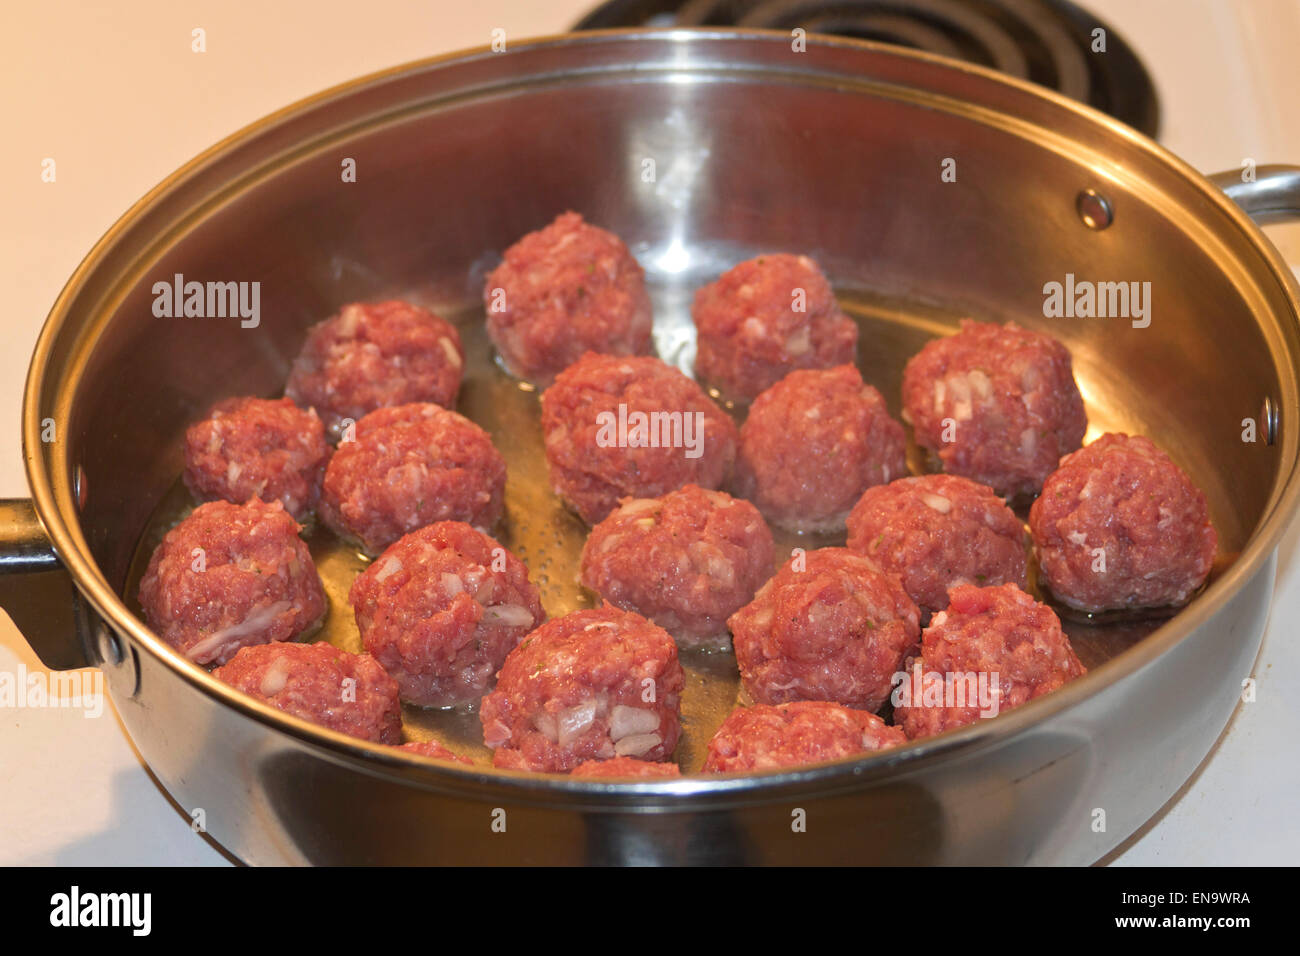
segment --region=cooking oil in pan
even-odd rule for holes
[[[538,390],[511,378],[497,363],[485,332],[481,306],[452,310],[415,291],[406,298],[433,308],[459,328],[466,354],[466,372],[456,409],[488,431],[508,465],[504,517],[492,535],[526,563],[548,615],[554,618],[599,602],[578,583],[579,559],[588,529],[550,490],[543,448]],[[840,304],[861,326],[859,364],[865,380],[880,389],[895,416],[899,415],[902,370],[907,359],[938,333],[956,328],[957,315],[859,294],[840,294]],[[734,654],[727,650],[684,652],[681,657],[687,680],[682,699],[683,733],[674,757],[686,773],[700,769],[708,740],[742,696]],[[347,597],[352,582],[369,561],[318,523],[310,523],[303,532],[322,580],[328,601],[327,617],[313,637],[354,653],[364,650]],[[1173,611],[1085,616],[1056,604],[1038,588],[1036,570],[1031,560],[1030,587],[1035,596],[1053,605],[1079,658],[1092,669],[1151,634]],[[437,710],[403,706],[403,725],[407,740],[436,740],[483,766],[490,765],[491,751],[484,746],[476,709]],[[138,543],[127,579],[127,603],[139,615],[138,586],[150,556],[167,530],[189,513],[196,504],[179,479],[158,505]],[[689,372],[694,348],[686,346],[689,317],[679,309],[672,320],[657,308],[656,341],[674,344],[669,359]],[[777,565],[787,560],[793,550],[845,545],[845,535],[798,534],[775,529]],[[1125,426],[1123,413],[1089,404],[1090,435]],[[930,467],[921,449],[909,441],[908,464],[917,473]],[[725,403],[737,421],[743,420],[744,408]],[[1217,562],[1212,578],[1227,564]],[[1016,509],[1024,520],[1027,503]]]

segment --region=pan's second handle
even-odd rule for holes
[[[1254,168],[1252,177],[1248,180],[1243,178],[1243,170],[1231,170],[1207,177],[1253,218],[1283,219],[1300,218],[1300,166],[1268,165]]]
[[[54,670],[84,667],[94,662],[85,643],[90,632],[85,604],[51,546],[30,501],[0,499],[0,604],[44,664]]]

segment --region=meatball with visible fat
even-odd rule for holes
[[[1217,550],[1217,534],[1210,520],[1205,495],[1169,457],[1145,437],[1110,433],[1063,459],[1030,509],[1030,527],[1037,550],[1042,580],[1055,598],[1072,607],[1089,612],[1182,605],[1207,581]]]
[[[773,536],[754,505],[720,492],[689,485],[655,499],[628,499],[593,529],[581,553],[581,582],[613,605],[642,614],[670,632],[682,648],[726,644],[727,618],[752,599],[757,589],[771,576],[774,557]]]
[[[311,327],[304,345],[292,366],[285,394],[301,407],[314,407],[335,440],[343,436],[345,420],[356,421],[376,409],[425,401],[453,408],[464,368],[464,351],[456,328],[430,311],[406,302],[393,300],[370,304],[355,303],[344,306],[336,316]]]
[[[607,760],[594,760],[581,763],[570,772],[571,777],[626,779],[677,778],[681,776],[680,768],[676,763],[646,761],[628,757],[617,757]]]
[[[400,537],[420,527],[440,521],[460,521],[488,531],[498,522],[503,508],[506,465],[486,432],[463,416],[433,404],[420,403],[376,410],[357,422],[354,441],[342,441],[326,469],[320,506],[320,519],[342,539],[358,542],[367,554],[376,555]]]
[[[327,606],[324,591],[306,543],[299,536],[300,527],[280,503],[253,499],[242,505],[219,501],[201,505],[167,533],[152,555],[139,587],[139,600],[147,623],[163,640],[200,665],[224,664],[244,646],[292,640],[313,630],[324,618]]]
[[[1013,584],[992,587],[957,586],[951,590],[949,607],[935,616],[923,633],[919,659],[908,660],[907,674],[894,693],[894,720],[912,740],[986,719],[1055,690],[1086,673],[1053,611]]]
[[[652,311],[642,269],[623,242],[614,234],[586,223],[578,213],[566,212],[543,229],[528,234],[506,250],[503,261],[486,279],[484,294],[488,333],[507,369],[516,376],[544,386],[587,351],[613,355],[643,355],[652,352]]]
[[[1014,323],[1000,325],[963,320],[957,334],[930,342],[906,364],[903,381],[904,418],[912,424],[917,444],[936,454],[944,471],[980,482],[1007,497],[1036,494],[1062,455],[1079,448],[1088,427],[1083,401],[1073,375],[1071,354],[1063,344],[1048,334],[1021,328]]]
[[[848,547],[874,561],[884,570],[898,574],[909,595],[924,612],[932,613],[947,607],[949,588],[960,584],[995,585],[1009,582],[1027,588],[1027,560],[1024,528],[1014,512],[989,488],[962,477],[937,474],[904,478],[865,491],[848,518]]]
[[[824,701],[800,701],[774,705],[758,705],[736,708],[723,723],[708,744],[704,771],[716,773],[742,772],[792,767],[838,759],[906,744],[906,736],[897,728],[888,726],[877,715]]]
[[[563,773],[588,760],[632,757],[648,761],[669,760],[680,736],[680,698],[685,680],[672,636],[643,617],[608,605],[552,619],[530,634],[507,658],[500,671],[496,688],[483,698],[480,713],[486,745],[495,750],[493,763],[496,767]]]
[[[396,745],[401,741],[401,714],[397,685],[368,654],[351,654],[322,641],[310,644],[285,643],[242,648],[228,663],[214,671],[214,676],[239,690],[282,711],[339,732],[378,743]]]
[[[331,453],[322,422],[313,409],[304,411],[287,398],[273,400],[244,397],[227,399],[216,404],[204,418],[186,429],[184,483],[194,496],[204,501],[223,500],[241,504],[252,498],[281,502],[296,521],[305,521],[316,508],[325,469]]]
[[[742,681],[750,696],[759,703],[772,704],[801,700],[834,701],[848,707],[875,712],[888,700],[893,679],[920,635],[919,611],[894,575],[881,570],[869,560],[843,547],[796,553],[757,594],[755,599],[728,620]]]
[[[735,457],[737,433],[735,424],[697,385],[678,370],[653,357],[620,357],[588,353],[565,370],[541,396],[545,451],[553,489],[589,525],[604,519],[624,497],[653,498],[691,483],[710,489],[721,487],[729,477]]]
[[[691,311],[697,331],[696,376],[731,398],[749,401],[796,369],[823,369],[854,362],[858,335],[857,324],[841,312],[829,284],[817,264],[809,257],[779,253],[764,255],[741,263],[696,293]]]
[[[353,583],[349,595],[365,649],[398,681],[403,701],[426,707],[455,707],[477,702],[487,692],[507,654],[545,618],[537,589],[530,582],[526,565],[492,538],[461,522],[441,522],[412,531],[387,548]]]
[[[905,435],[902,425],[890,418],[883,398],[875,388],[864,384],[856,367],[847,364],[829,370],[794,371],[757,397],[742,427],[732,491],[752,501],[773,524],[795,531],[832,532],[843,529],[847,515],[866,489],[906,474]]]

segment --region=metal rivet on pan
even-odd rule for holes
[[[1269,446],[1274,445],[1277,439],[1278,427],[1278,409],[1276,404],[1270,397],[1266,396],[1263,401],[1261,413],[1261,420],[1264,443]]]
[[[1098,231],[1106,229],[1113,221],[1113,210],[1108,199],[1093,189],[1089,188],[1080,192],[1076,200],[1076,208],[1083,223],[1091,229]]]
[[[97,639],[97,645],[101,661],[108,664],[116,665],[121,663],[125,655],[121,640],[109,627],[100,624]]]

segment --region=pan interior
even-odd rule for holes
[[[483,309],[478,305],[446,317],[458,326],[466,351],[466,374],[457,409],[486,429],[508,463],[505,516],[493,534],[526,562],[550,618],[600,602],[578,583],[579,558],[588,529],[550,490],[543,449],[538,391],[504,373],[485,334]],[[892,415],[900,414],[901,363],[940,330],[955,324],[956,317],[902,302],[888,302],[864,293],[843,292],[838,300],[861,326],[859,362],[866,378],[888,395]],[[706,744],[731,709],[746,700],[732,651],[686,651],[681,658],[688,678],[682,702],[683,732],[674,757],[687,773],[703,765]],[[305,532],[331,607],[320,633],[312,636],[354,653],[364,649],[348,600],[348,589],[369,560],[315,522]],[[1054,604],[1079,659],[1090,669],[1115,656],[1159,627],[1167,614],[1088,616]],[[491,751],[485,747],[476,709],[437,710],[406,706],[402,715],[407,739],[434,739],[485,766],[491,764]],[[689,373],[694,349],[689,307],[680,294],[688,286],[658,278],[651,284],[658,322],[657,343],[660,355]],[[127,579],[126,596],[138,614],[137,588],[152,553],[168,529],[192,510],[196,502],[181,482],[173,483],[140,538]],[[845,534],[801,534],[775,529],[777,566],[789,557],[792,550],[845,545]],[[1094,401],[1089,403],[1089,439],[1109,430],[1124,430],[1131,420],[1124,410]],[[926,471],[926,456],[909,438],[908,459],[914,474]],[[405,290],[404,298],[432,305],[428,288]],[[1038,587],[1031,556],[1031,588],[1040,600],[1049,600]],[[744,418],[744,407],[728,406],[739,423]],[[1028,512],[1026,501],[1016,508],[1023,521]],[[1214,576],[1226,565],[1219,561]]]

